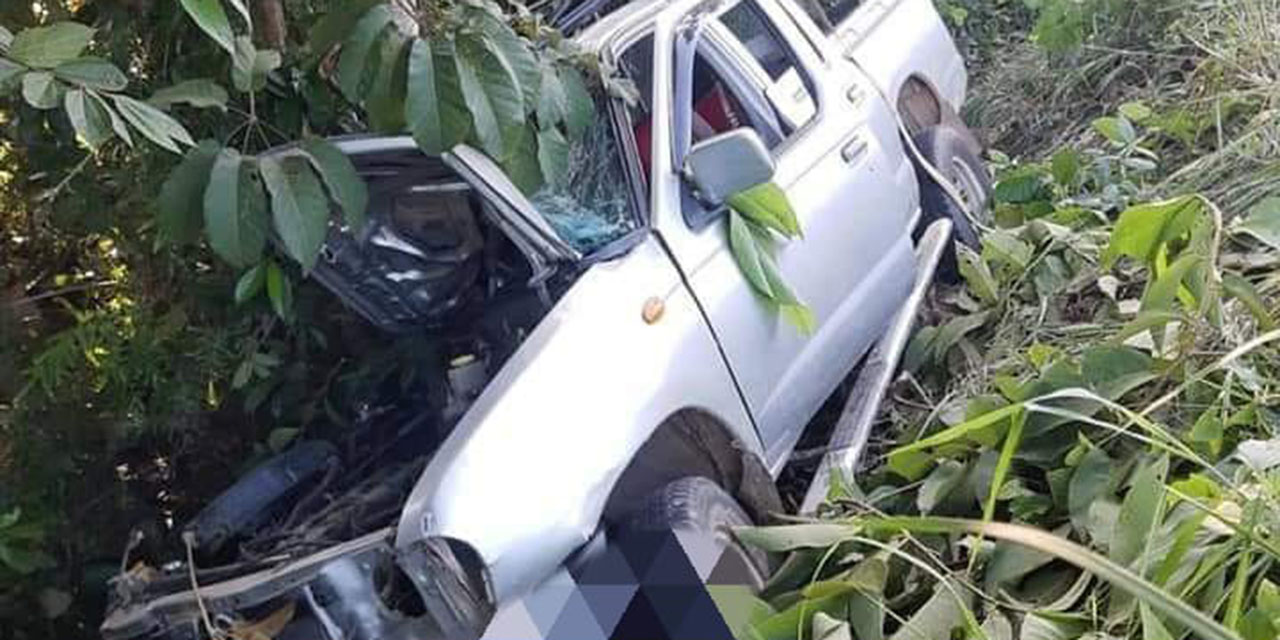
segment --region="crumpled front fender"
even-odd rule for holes
[[[614,484],[645,441],[666,418],[682,408],[696,408],[717,418],[753,453],[760,455],[760,442],[703,317],[658,241],[651,236],[621,260],[595,265],[578,280],[496,376],[427,467],[406,504],[397,532],[396,546],[403,548],[430,536],[446,537],[468,544],[482,560],[497,602],[503,602],[538,584],[595,532]],[[647,323],[641,310],[655,298],[663,303],[660,318]]]

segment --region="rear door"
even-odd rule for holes
[[[891,113],[878,102],[853,95],[838,69],[808,42],[780,7],[770,0],[739,0],[727,3],[704,26],[692,72],[692,89],[681,91],[680,52],[676,52],[675,122],[694,120],[692,138],[738,126],[752,126],[770,147],[778,168],[775,180],[787,193],[804,229],[805,238],[782,245],[777,256],[781,273],[818,318],[815,334],[803,337],[747,287],[728,247],[724,210],[706,211],[683,186],[681,209],[684,224],[660,228],[709,316],[755,418],[771,464],[777,471],[809,419],[886,324],[904,296],[913,275],[908,227],[915,205],[915,192],[890,160],[897,141]],[[677,125],[674,143],[679,161],[682,135]]]

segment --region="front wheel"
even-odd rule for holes
[[[976,250],[980,249],[980,237],[966,210],[970,211],[982,223],[990,222],[986,209],[992,193],[992,179],[985,165],[959,132],[949,127],[942,126],[926,129],[912,138],[922,157],[951,183],[964,203],[963,208],[945,191],[923,167],[917,166],[920,185],[922,221],[918,229],[922,230],[938,219],[949,219],[953,224],[953,237],[956,242]],[[955,284],[961,280],[955,251],[953,246],[945,252],[938,267],[937,279]]]
[[[703,580],[721,583],[745,584],[757,592],[762,589],[769,574],[768,556],[762,550],[750,548],[738,541],[732,532],[732,528],[754,526],[753,522],[736,500],[713,481],[703,477],[686,477],[669,483],[649,496],[640,507],[623,525],[618,540],[624,544],[629,536],[666,532],[674,533],[686,546],[686,552]]]

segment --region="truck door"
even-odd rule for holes
[[[816,333],[804,337],[749,289],[728,247],[725,209],[706,210],[683,182],[669,198],[678,202],[679,221],[659,218],[658,227],[711,321],[758,426],[770,466],[777,472],[808,420],[878,335],[907,293],[915,271],[908,228],[917,203],[910,166],[902,161],[892,114],[879,100],[851,100],[848,79],[814,49],[774,0],[734,0],[719,6],[701,20],[698,36],[683,31],[673,37],[672,162],[678,168],[690,142],[740,126],[754,127],[771,150],[778,168],[774,181],[785,190],[801,221],[805,238],[782,245],[776,257],[783,276],[818,318]],[[662,52],[656,53],[655,65],[664,65]],[[654,137],[654,151],[665,147]]]

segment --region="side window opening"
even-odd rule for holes
[[[817,111],[812,82],[804,72],[794,52],[771,24],[768,17],[753,0],[742,0],[719,16],[719,21],[757,63],[766,77],[761,79],[765,84],[763,91],[770,105],[783,126],[783,136],[788,136],[812,120]]]

